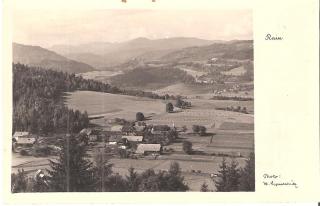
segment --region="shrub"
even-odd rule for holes
[[[145,118],[143,113],[141,112],[137,112],[136,115],[136,121],[143,121]]]
[[[166,104],[166,112],[171,113],[169,112],[173,112],[174,106],[173,108],[173,104],[169,102],[169,103]]]
[[[199,126],[199,134],[202,136],[206,134],[206,127],[202,126]]]
[[[194,125],[193,124],[192,129],[194,133],[199,133],[200,129],[200,126],[198,125]]]
[[[29,154],[26,150],[22,149],[20,152],[20,155],[24,156],[28,156]]]
[[[192,152],[192,143],[188,141],[184,141],[183,144],[183,151],[188,154],[191,154]]]

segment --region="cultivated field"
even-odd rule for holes
[[[93,80],[105,82],[106,81],[111,77],[120,74],[124,73],[120,71],[114,72],[116,71],[91,71],[89,72],[81,73],[77,74],[77,76],[81,76],[85,79],[91,79]]]
[[[122,95],[113,94],[97,92],[85,91],[75,91],[77,92],[67,93],[66,103],[69,108],[76,109],[82,111],[86,111],[89,115],[102,115],[108,118],[124,118],[130,120],[134,120],[136,112],[143,112],[147,116],[161,113],[165,111],[165,104],[160,100],[155,100],[148,98],[135,97]]]
[[[244,74],[245,74],[246,70],[245,71],[244,66],[240,66],[240,67],[235,68],[228,71],[222,72],[221,73],[225,75],[240,76]]]

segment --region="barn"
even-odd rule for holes
[[[159,144],[138,144],[135,153],[140,154],[153,154],[151,153],[161,154],[162,150],[162,146]]]

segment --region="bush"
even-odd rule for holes
[[[143,121],[145,118],[143,113],[141,112],[137,112],[136,115],[136,121]]]
[[[188,141],[184,141],[183,144],[183,151],[188,154],[191,154],[192,152],[192,143]]]
[[[193,124],[192,129],[194,133],[199,133],[200,129],[200,126],[198,125],[194,125]]]
[[[24,156],[28,156],[29,155],[28,151],[27,151],[23,149],[20,151],[20,155]]]
[[[199,134],[202,136],[206,134],[206,127],[203,126],[199,126],[199,131],[200,129]]]
[[[169,103],[166,104],[166,112],[171,113],[169,112],[173,112],[174,106],[173,108],[173,104],[169,102]]]

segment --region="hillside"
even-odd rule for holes
[[[26,64],[32,66],[43,67],[41,68],[49,69],[71,73],[80,73],[84,72],[93,71],[94,69],[93,67],[87,64],[69,59],[56,53],[38,46],[32,46],[15,43],[13,43],[13,62],[16,63]]]
[[[245,59],[253,60],[253,41],[249,40],[247,41],[235,41],[224,43],[215,43],[207,46],[195,47],[190,47],[175,51],[169,53],[161,58],[162,61],[171,62],[186,62],[201,61],[205,61],[209,60],[213,58],[232,59],[241,60],[247,60]]]
[[[158,59],[163,56],[169,53],[179,49],[196,46],[201,46],[208,45],[214,43],[214,41],[205,40],[196,38],[188,38],[176,37],[178,38],[158,39],[153,40],[145,38],[137,38],[129,41],[118,43],[110,43],[106,42],[94,43],[78,45],[57,45],[50,48],[50,49],[67,57],[78,61],[82,61],[86,63],[94,66],[99,69],[103,69],[107,67],[110,67],[125,63],[126,62],[135,58],[144,59]]]
[[[146,67],[144,68],[139,68],[127,71],[122,74],[115,76],[111,78],[111,84],[120,87],[129,88],[133,87],[134,88],[138,88],[142,89],[149,88],[159,88],[168,86],[173,84],[180,83],[194,83],[194,78],[186,72],[176,68],[150,68]]]

